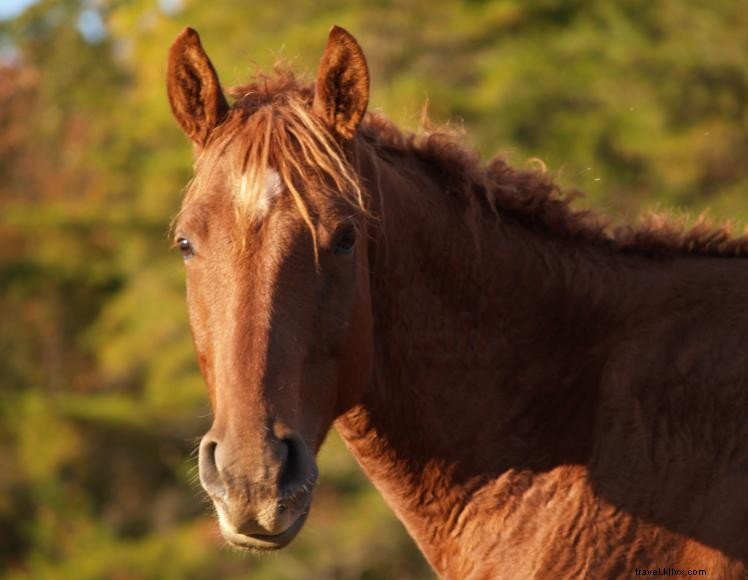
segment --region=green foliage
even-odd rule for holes
[[[650,207],[676,207],[698,212],[710,205],[715,216],[748,221],[748,12],[740,0],[678,2],[545,0],[401,1],[240,2],[183,0],[40,0],[16,19],[0,23],[0,359],[0,574],[13,578],[372,578],[430,578],[422,557],[334,434],[320,456],[322,479],[307,528],[287,551],[263,558],[226,551],[195,481],[194,443],[209,423],[209,411],[187,328],[180,259],[169,250],[168,226],[190,175],[191,149],[171,118],[163,86],[168,45],[185,24],[197,27],[225,85],[237,84],[283,57],[299,70],[314,71],[331,23],[343,24],[360,39],[372,70],[372,108],[382,109],[403,127],[416,129],[426,99],[432,120],[465,124],[467,139],[488,157],[500,151],[520,166],[539,156],[562,184],[588,192],[585,204],[629,218]],[[103,39],[87,33],[80,14],[97,10],[107,28]]]

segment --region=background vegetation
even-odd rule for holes
[[[331,23],[344,25],[358,37],[369,57],[373,82],[372,108],[382,109],[403,126],[415,129],[426,98],[433,120],[463,122],[470,140],[486,157],[501,152],[520,166],[539,156],[560,181],[587,191],[586,203],[624,220],[653,207],[699,210],[710,205],[714,217],[748,220],[748,12],[742,0],[624,0],[368,1],[244,2],[225,0],[39,0],[18,16],[0,22],[0,575],[12,578],[425,578],[431,576],[415,548],[333,434],[321,456],[322,480],[307,528],[288,551],[268,557],[243,556],[225,550],[195,479],[194,442],[211,422],[204,389],[194,362],[186,319],[180,258],[168,249],[167,228],[190,174],[191,149],[171,118],[164,90],[165,57],[171,40],[187,23],[198,28],[225,84],[235,84],[281,57],[293,60],[299,70],[314,70]]]

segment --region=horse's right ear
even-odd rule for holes
[[[201,45],[199,36],[196,31],[186,27],[175,40],[170,49],[167,70],[167,91],[173,114],[183,130],[198,148],[204,147],[212,130],[223,120],[229,108],[213,65]]]

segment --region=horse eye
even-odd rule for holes
[[[343,230],[336,238],[333,250],[335,254],[348,254],[352,253],[356,242],[356,230],[353,225],[349,225],[343,229]]]
[[[194,250],[190,241],[182,236],[177,239],[177,245],[181,253],[184,260],[188,260],[190,258],[194,255]]]

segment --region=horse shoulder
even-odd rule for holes
[[[746,284],[739,283],[744,276],[726,277],[701,287],[682,285],[679,293],[659,309],[659,316],[641,320],[611,351],[600,381],[596,425],[596,444],[590,463],[590,480],[598,497],[634,516],[639,522],[652,522],[664,532],[660,537],[673,537],[672,549],[661,545],[659,554],[670,553],[674,563],[693,568],[710,568],[709,574],[721,570],[723,577],[740,577],[747,572],[735,560],[748,561],[748,426],[744,419],[748,411],[748,313],[743,306]]]

